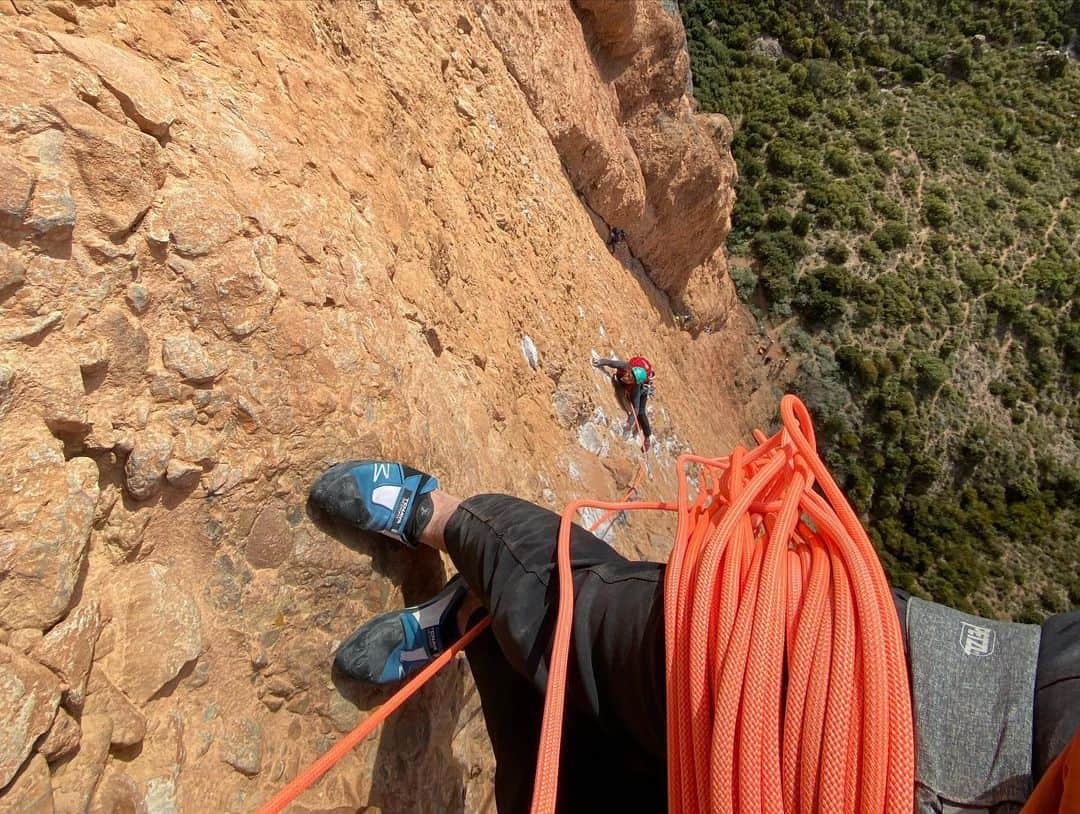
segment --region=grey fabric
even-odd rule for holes
[[[983,811],[1004,814],[1019,811],[1032,788],[1031,771],[1033,702],[1040,633],[1038,626],[988,620],[912,597],[907,604],[907,626],[910,651],[916,740],[917,811],[938,814],[962,810],[966,814]]]
[[[1039,654],[1035,700],[1034,753],[1034,778],[1036,782],[1066,745],[1080,724],[1080,609],[1050,617],[1043,625]]]

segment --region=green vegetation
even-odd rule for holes
[[[736,131],[733,149],[741,173],[729,251],[755,260],[735,281],[740,293],[801,362],[796,380],[784,384],[802,395],[818,420],[820,442],[831,467],[868,523],[890,577],[903,588],[965,609],[1031,620],[1080,602],[1080,100],[1080,66],[1063,53],[1080,27],[1080,7],[1071,0],[958,0],[803,3],[792,0],[689,0],[683,6],[699,106],[730,116]]]

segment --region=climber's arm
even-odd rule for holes
[[[609,359],[603,358],[593,361],[593,365],[598,368],[609,367],[619,370],[623,370],[627,369],[628,365],[626,362],[615,359]]]

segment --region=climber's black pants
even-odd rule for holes
[[[559,812],[622,810],[648,812],[666,811],[663,564],[627,561],[599,539],[575,525],[571,546],[575,604],[560,778]],[[445,532],[446,547],[458,570],[492,614],[493,626],[467,649],[496,760],[495,800],[500,814],[529,810],[552,636],[556,619],[558,595],[555,561],[559,516],[525,501],[504,495],[481,495],[465,501],[452,517]],[[1035,668],[1031,779],[1036,781],[1080,723],[1080,614],[1080,610],[1052,617],[1042,628]],[[914,659],[911,668],[925,684],[945,669],[933,653],[929,659]],[[894,589],[898,614],[908,640],[909,596]],[[945,608],[953,625],[976,619]]]
[[[666,811],[664,620],[663,615],[663,564],[628,561],[578,525],[574,527],[571,548],[575,590],[575,605],[560,774],[560,811]],[[445,535],[446,549],[463,577],[492,614],[492,628],[466,650],[496,757],[496,798],[499,814],[528,811],[531,796],[539,730],[558,600],[557,577],[554,556],[560,516],[533,504],[506,495],[480,495],[464,501],[449,521]]]

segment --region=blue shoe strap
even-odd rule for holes
[[[418,474],[402,477],[402,486],[409,493],[403,511],[398,511],[397,516],[392,519],[390,531],[397,535],[403,541],[414,548],[418,547],[419,541],[409,539],[404,532],[407,521],[411,516],[416,502],[420,496],[431,492],[438,488],[438,481],[434,476]]]
[[[370,529],[387,533],[415,549],[419,542],[408,539],[405,533],[407,522],[414,510],[417,498],[438,488],[438,480],[434,477],[414,470],[412,474],[407,474],[404,466],[395,462],[365,462],[360,466],[355,467],[350,471],[359,491],[360,500],[366,504],[374,522]],[[387,502],[375,501],[374,495],[382,488],[392,488],[398,490],[392,506]]]
[[[460,583],[444,595],[445,590],[426,604],[405,609],[399,616],[402,632],[402,641],[389,654],[379,677],[378,683],[396,682],[427,664],[448,645],[445,628],[452,615],[456,613],[467,587],[458,577]],[[429,623],[424,627],[418,617]]]

